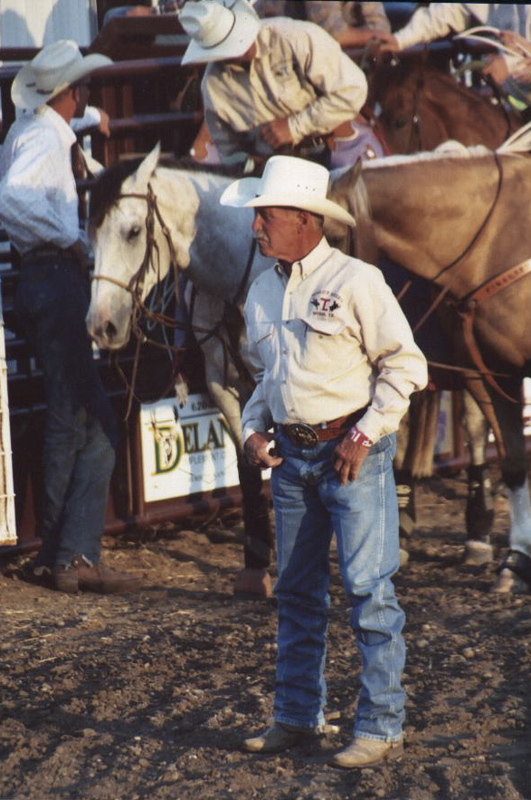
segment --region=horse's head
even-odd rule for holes
[[[146,159],[120,162],[103,173],[94,186],[91,196],[90,228],[94,249],[95,262],[90,306],[86,319],[87,329],[100,348],[117,349],[126,344],[129,338],[133,312],[167,271],[169,264],[168,242],[163,235],[151,186],[158,165],[160,148],[158,144]]]
[[[490,94],[479,92],[463,84],[450,74],[442,56],[440,62],[435,54],[423,51],[395,54],[391,60],[381,59],[373,64],[368,74],[369,92],[368,103],[376,113],[382,133],[391,152],[397,154],[410,154],[423,150],[431,150],[450,138],[467,145],[483,144],[494,149],[518,126],[518,121]]]
[[[384,54],[373,61],[367,76],[369,88],[368,104],[377,115],[380,127],[391,152],[404,154],[414,152],[420,149],[420,107],[423,97],[425,66],[419,59],[413,59],[410,55],[407,59],[396,54]]]

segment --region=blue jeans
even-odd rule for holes
[[[98,373],[85,323],[89,300],[89,283],[76,261],[62,256],[47,256],[23,265],[15,299],[15,308],[19,321],[43,368],[46,411],[43,460],[44,478],[44,494],[40,532],[42,546],[38,561],[48,567],[68,565],[76,555],[83,555],[95,564],[101,557],[101,545],[110,479],[114,467],[117,436],[116,419]]]
[[[330,546],[333,533],[337,536],[338,559],[344,586],[351,608],[350,621],[362,658],[361,687],[354,729],[355,736],[386,741],[401,739],[404,716],[405,693],[400,683],[405,661],[405,644],[402,634],[405,616],[396,599],[392,578],[399,565],[398,509],[392,466],[395,449],[395,436],[385,436],[372,447],[357,480],[342,486],[333,467],[331,456],[337,440],[321,443],[311,449],[299,448],[279,432],[274,438],[284,462],[272,471],[271,481],[276,518],[279,577],[275,589],[278,601],[278,648],[275,705],[275,717],[278,722],[301,729],[313,729],[323,724],[326,699],[325,669],[330,577]]]

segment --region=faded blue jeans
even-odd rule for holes
[[[101,559],[101,545],[110,479],[114,467],[117,432],[116,418],[105,392],[93,356],[91,342],[85,326],[89,300],[89,281],[75,260],[64,255],[49,255],[23,265],[15,299],[15,309],[20,323],[43,368],[46,406],[43,461],[44,481],[44,495],[39,534],[43,544],[37,562],[48,567],[70,564],[75,555],[83,555],[95,564]]]
[[[330,577],[330,546],[333,533],[337,536],[338,559],[344,586],[351,608],[350,621],[362,658],[361,687],[354,729],[354,736],[393,742],[402,737],[405,696],[401,681],[405,660],[405,644],[402,634],[405,616],[396,599],[392,578],[399,565],[398,509],[392,466],[395,449],[395,436],[385,436],[372,447],[357,480],[342,486],[333,468],[331,456],[337,440],[317,444],[316,448],[306,449],[294,445],[280,432],[275,435],[277,449],[285,461],[272,471],[271,481],[276,518],[279,577],[275,589],[278,602],[278,648],[275,705],[276,721],[296,728],[312,730],[323,724],[326,699],[325,669]]]

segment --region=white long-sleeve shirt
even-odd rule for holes
[[[396,431],[408,407],[410,394],[425,387],[427,380],[426,360],[414,341],[410,327],[396,299],[377,268],[332,248],[324,238],[309,255],[294,264],[289,279],[279,265],[262,273],[251,286],[245,306],[249,353],[256,370],[256,389],[243,411],[244,440],[255,432],[268,431],[273,423],[305,422],[314,425],[347,415],[368,405],[368,409],[357,425],[375,443],[382,435]]]
[[[207,65],[202,83],[202,92],[206,121],[212,137],[222,157],[227,157],[239,152],[254,152],[265,156],[271,154],[271,148],[259,139],[258,127],[275,119],[287,117],[293,140],[296,145],[307,136],[329,134],[343,123],[356,117],[367,98],[367,83],[364,73],[341,49],[338,43],[325,31],[313,23],[287,18],[263,19],[256,42],[257,52],[250,65],[216,62]]]
[[[69,124],[49,106],[43,105],[34,115],[24,115],[11,126],[0,154],[0,220],[11,241],[21,254],[47,243],[66,249],[70,247],[79,239],[78,196],[71,164],[71,147],[77,139]]]

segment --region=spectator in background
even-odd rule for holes
[[[336,40],[314,23],[282,17],[261,20],[246,0],[238,0],[229,8],[211,0],[190,0],[180,11],[180,23],[192,39],[183,57],[183,64],[207,63],[201,86],[206,125],[221,162],[245,163],[249,156],[262,161],[275,153],[300,151],[318,144],[323,151],[323,162],[329,169],[352,164],[363,154],[368,126],[359,114],[367,95],[367,81],[361,69],[344,53]]]
[[[138,17],[175,12],[178,8],[184,4],[185,0],[153,0],[153,2],[147,5],[130,5],[118,6],[107,11],[103,19],[102,28],[112,19],[123,17]]]
[[[316,23],[337,40],[342,47],[362,47],[375,38],[387,41],[391,32],[391,27],[382,2],[338,2],[331,0],[323,2],[315,0],[257,0],[254,7],[260,17],[285,16],[306,20]]]

